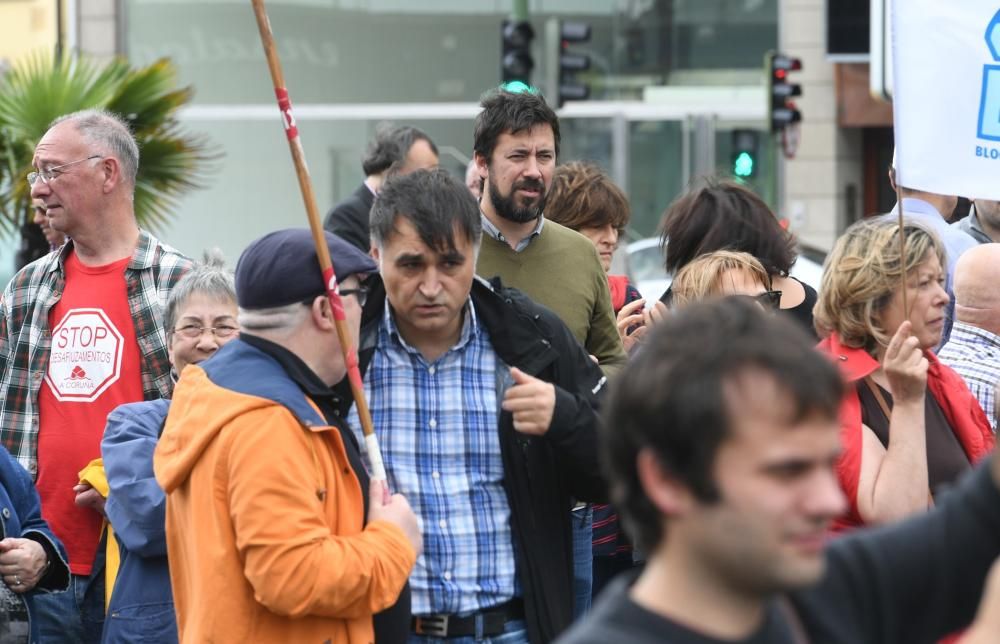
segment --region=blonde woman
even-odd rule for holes
[[[672,286],[673,296],[672,305],[678,309],[692,302],[714,296],[740,295],[754,298],[767,308],[777,308],[782,294],[769,288],[770,278],[762,263],[748,253],[724,250],[702,254],[684,266],[675,277]]]
[[[936,359],[931,350],[939,344],[944,327],[948,296],[944,288],[944,251],[941,243],[931,231],[911,222],[904,227],[906,256],[900,254],[899,230],[896,221],[865,220],[852,225],[836,243],[827,261],[813,318],[823,339],[818,348],[835,358],[850,386],[840,411],[843,451],[837,466],[838,476],[850,504],[848,514],[838,522],[838,529],[891,522],[926,509],[939,489],[951,483],[993,447],[994,440],[988,420],[960,376]],[[906,309],[900,278],[905,273]]]

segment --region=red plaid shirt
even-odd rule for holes
[[[37,443],[39,427],[38,394],[48,364],[51,342],[48,313],[60,297],[65,284],[64,261],[72,245],[70,241],[60,249],[26,266],[13,277],[0,298],[0,442],[35,478],[37,474]],[[161,243],[145,231],[141,231],[137,247],[125,271],[129,307],[135,326],[136,337],[140,352],[142,386],[145,400],[170,397],[172,386],[162,312],[171,289],[193,263],[176,250]]]

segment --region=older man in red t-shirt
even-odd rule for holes
[[[104,564],[100,544],[103,518],[103,498],[95,489],[79,484],[80,471],[100,455],[100,443],[108,412],[123,403],[170,396],[171,382],[161,311],[170,290],[191,262],[139,229],[132,209],[139,150],[127,126],[118,117],[102,111],[83,111],[57,119],[37,145],[29,179],[32,199],[44,205],[50,227],[71,238],[62,248],[26,266],[9,283],[0,300],[0,441],[36,479],[44,517],[67,547],[72,578],[70,592],[37,597],[35,608],[42,642],[99,642],[104,616]]]

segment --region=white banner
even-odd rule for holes
[[[894,73],[894,111],[897,152],[897,179],[902,186],[939,194],[1000,200],[1000,0],[894,0],[892,4]]]

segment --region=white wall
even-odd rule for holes
[[[841,129],[837,124],[834,64],[825,59],[825,0],[783,0],[779,6],[779,17],[781,50],[802,60],[803,70],[794,74],[801,84],[803,96],[796,101],[803,116],[799,149],[794,159],[785,161],[782,213],[789,218],[792,229],[804,244],[825,250],[831,248],[837,236],[846,225],[846,213],[850,209],[846,196],[848,184],[856,186],[853,209],[860,211],[862,168],[861,130],[855,129]]]

